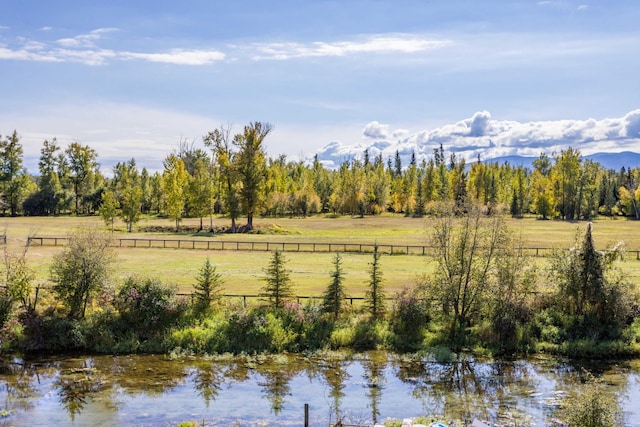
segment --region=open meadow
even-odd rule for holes
[[[122,224],[116,224],[114,238],[177,239],[218,242],[327,243],[396,245],[423,246],[428,245],[432,220],[389,215],[375,217],[355,218],[348,217],[338,218],[317,217],[303,218],[262,218],[255,221],[259,232],[248,234],[175,233],[171,230],[172,222],[163,218],[145,218],[136,225],[133,233],[126,233]],[[257,294],[263,285],[264,269],[269,262],[270,253],[263,251],[243,251],[194,249],[117,247],[116,276],[119,281],[131,275],[160,278],[164,284],[176,284],[180,293],[190,293],[198,271],[208,256],[224,279],[224,292],[228,294]],[[29,236],[48,237],[64,237],[77,228],[96,228],[108,232],[101,218],[97,217],[26,217],[4,218],[0,221],[7,236],[8,251],[21,251]],[[508,219],[509,228],[522,238],[523,246],[529,248],[567,248],[572,247],[577,230],[585,230],[587,222],[542,221],[532,218]],[[306,253],[285,252],[295,294],[305,296],[320,296],[330,280],[333,253]],[[433,262],[430,256],[410,255],[383,255],[380,260],[385,281],[385,288],[389,294],[414,285],[420,276],[432,272]],[[640,250],[640,221],[603,219],[592,222],[594,239],[598,249],[604,249],[622,241],[629,252]],[[347,296],[360,297],[364,295],[368,278],[368,266],[372,258],[370,254],[342,253]],[[49,270],[53,257],[62,247],[32,245],[27,252],[30,265],[36,272],[36,283],[47,284],[49,280]],[[636,286],[640,286],[640,263],[635,254],[629,254],[621,264],[627,279]],[[214,218],[214,227],[228,226],[227,218]],[[187,219],[181,224],[186,227],[196,227],[198,219]],[[535,258],[536,263],[543,271],[549,258]]]

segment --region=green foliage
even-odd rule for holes
[[[53,290],[61,302],[65,304],[70,318],[77,319],[84,317],[89,304],[98,293],[107,287],[111,274],[111,266],[114,259],[114,253],[110,246],[111,244],[109,237],[92,230],[85,229],[77,231],[69,235],[67,247],[61,252],[55,255],[50,269],[51,279],[54,283]]]
[[[8,321],[13,309],[14,302],[13,298],[9,292],[6,288],[0,288],[0,328]]]
[[[160,335],[166,330],[176,324],[180,317],[184,315],[187,307],[186,302],[175,298],[175,288],[164,285],[157,279],[142,279],[134,277],[129,277],[120,288],[114,299],[114,305],[118,312],[122,321],[131,328],[136,330],[142,339],[153,337]]]
[[[166,201],[166,205],[167,213],[170,219],[175,221],[176,227],[176,231],[178,231],[180,222],[183,216],[186,201],[187,197],[186,192],[186,186],[188,182],[188,173],[185,168],[184,161],[174,154],[170,154],[164,161],[164,171],[162,175],[162,187]]]
[[[112,191],[105,191],[102,195],[102,202],[98,211],[99,215],[100,215],[107,226],[110,227],[111,232],[115,231],[114,230],[114,224],[115,218],[120,215],[120,205]]]
[[[229,316],[228,327],[226,335],[234,338],[229,341],[229,348],[226,350],[235,353],[245,352],[249,353],[272,352],[281,352],[288,349],[295,340],[295,332],[285,329],[281,318],[272,313],[266,313],[260,310],[252,310],[241,312],[234,312]]]
[[[502,217],[498,216],[484,217],[477,206],[463,212],[458,211],[459,216],[455,217],[455,212],[449,208],[444,214],[439,217],[434,228],[432,240],[435,251],[436,270],[434,276],[423,285],[427,297],[431,297],[444,316],[444,320],[448,323],[450,344],[459,348],[465,346],[469,337],[467,331],[481,316],[496,288],[498,278],[494,275],[498,258],[505,255],[510,244],[509,234]]]
[[[268,266],[264,271],[265,275],[264,279],[265,285],[262,289],[260,295],[268,304],[272,309],[277,310],[283,308],[285,303],[293,297],[293,293],[289,271],[286,267],[286,260],[281,251],[276,250],[273,254]]]
[[[131,159],[129,162],[117,163],[114,169],[114,177],[113,182],[115,189],[120,210],[117,213],[127,225],[127,231],[132,232],[132,226],[140,220],[143,197],[143,189],[141,183],[141,178],[136,166],[135,160]]]
[[[561,301],[560,307],[564,313],[573,317],[568,331],[571,338],[579,338],[614,339],[618,338],[631,312],[631,301],[628,284],[613,271],[614,263],[617,258],[617,249],[604,253],[596,251],[592,236],[591,224],[590,223],[581,243],[577,235],[576,246],[569,251],[556,253],[552,261],[551,278],[558,283],[558,300]]]
[[[416,293],[405,289],[396,296],[392,313],[389,322],[392,331],[394,335],[394,348],[403,351],[414,351],[420,349],[422,345],[423,333],[426,326],[430,319],[428,308],[427,304],[418,297]]]
[[[27,310],[31,310],[31,293],[32,283],[35,277],[35,271],[27,265],[26,253],[28,248],[25,248],[21,254],[12,253],[5,247],[2,265],[4,271],[2,271],[3,275],[2,280],[3,284],[6,288],[7,293],[6,297],[10,299],[11,303],[19,302],[22,309]]]
[[[232,143],[237,147],[238,151],[235,157],[235,166],[241,186],[240,185],[241,203],[243,209],[247,216],[247,230],[253,230],[253,217],[257,214],[264,204],[266,200],[266,193],[265,189],[267,173],[266,168],[266,155],[263,142],[272,129],[271,125],[267,123],[253,122],[244,127],[244,132],[235,136]]]
[[[618,402],[613,393],[608,393],[605,385],[602,380],[594,377],[589,373],[587,373],[587,382],[581,387],[571,392],[562,403],[561,417],[568,427],[604,427],[622,425],[620,421],[621,414]]]
[[[365,305],[367,310],[373,319],[383,319],[386,310],[385,303],[385,295],[383,287],[383,273],[379,262],[380,258],[380,253],[376,244],[373,253],[373,260],[369,265],[369,274],[370,278],[368,284],[368,288],[365,294]]]
[[[74,212],[78,215],[91,213],[91,207],[85,201],[85,197],[94,192],[96,183],[95,178],[99,174],[97,160],[97,152],[88,146],[73,141],[64,151],[66,156],[64,167],[65,171],[64,176],[70,182],[75,198],[75,207]],[[60,169],[64,168],[61,164]]]
[[[221,297],[223,280],[221,274],[217,273],[216,267],[212,265],[208,257],[198,273],[194,287],[195,308],[198,313],[207,313],[213,303],[218,303]]]
[[[334,320],[324,314],[321,306],[312,304],[304,305],[294,302],[290,302],[285,304],[284,308],[279,313],[284,328],[295,333],[296,337],[288,351],[298,351],[315,350],[323,348],[327,343],[334,326]]]
[[[346,295],[343,284],[345,276],[342,266],[342,259],[339,253],[336,253],[333,262],[334,269],[331,273],[331,281],[326,290],[323,297],[323,310],[328,313],[332,313],[335,321],[337,319],[340,313],[342,304]]]
[[[15,129],[12,135],[0,140],[0,184],[2,207],[3,212],[8,207],[11,216],[16,216],[21,208],[22,202],[25,197],[29,182],[27,171],[23,167],[23,148],[18,135]]]

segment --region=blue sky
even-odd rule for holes
[[[34,168],[44,139],[56,137],[62,146],[76,140],[97,150],[103,169],[132,157],[152,170],[161,168],[162,159],[176,148],[179,139],[200,143],[202,135],[221,125],[232,125],[237,130],[250,121],[267,121],[275,126],[266,143],[270,156],[285,154],[293,161],[319,152],[327,156],[339,145],[341,157],[381,141],[389,149],[420,144],[421,152],[429,153],[434,143],[475,145],[493,148],[505,128],[514,136],[496,154],[530,154],[548,139],[590,131],[589,142],[607,133],[605,127],[619,126],[615,139],[604,137],[607,143],[584,145],[585,151],[608,146],[610,151],[639,150],[640,96],[640,2],[631,0],[485,1],[356,1],[57,1],[7,0],[0,2],[0,133],[6,135],[16,129],[22,138],[28,168]],[[489,126],[484,141],[436,139],[432,135],[460,131],[460,124],[471,123],[474,117],[485,118]],[[532,137],[531,129],[546,129],[528,151],[516,142]]]

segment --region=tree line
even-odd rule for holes
[[[447,155],[442,145],[434,149],[431,158],[418,160],[414,152],[408,165],[403,164],[399,151],[393,158],[384,159],[381,154],[372,158],[366,149],[359,158],[345,160],[337,169],[329,169],[316,157],[311,161],[290,161],[283,155],[274,158],[266,155],[265,140],[274,128],[269,123],[251,122],[234,135],[231,128],[222,126],[204,135],[200,144],[180,140],[176,149],[164,159],[162,172],[151,173],[144,167],[140,169],[133,158],[116,164],[109,179],[99,170],[98,153],[89,146],[74,141],[64,149],[55,138],[43,141],[37,174],[30,174],[23,166],[23,149],[17,132],[0,139],[0,211],[5,215],[56,215],[66,213],[81,215],[100,214],[112,228],[116,218],[122,219],[130,232],[143,213],[164,215],[174,221],[177,229],[184,217],[200,218],[200,228],[205,230],[205,218],[222,213],[230,218],[229,231],[251,230],[255,215],[280,216],[305,216],[319,213],[360,216],[391,212],[418,217],[435,213],[443,201],[459,207],[471,204],[484,206],[489,211],[505,208],[514,217],[531,214],[547,219],[591,219],[597,216],[622,216],[640,219],[640,168],[607,169],[598,163],[583,158],[578,150],[570,147],[557,153],[541,153],[530,168],[495,162],[482,162],[480,157],[470,165],[453,153]],[[238,218],[247,217],[246,225],[238,226]]]

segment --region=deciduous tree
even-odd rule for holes
[[[108,236],[89,229],[83,229],[69,235],[67,248],[54,256],[50,270],[53,289],[59,300],[65,303],[70,318],[78,319],[84,317],[88,306],[96,295],[108,286],[111,275],[111,269],[114,259],[114,253],[111,247],[111,242]]]
[[[241,202],[244,211],[247,216],[247,229],[252,231],[254,215],[258,213],[260,209],[266,201],[265,186],[267,177],[266,168],[266,154],[264,146],[264,140],[272,130],[272,126],[267,123],[253,122],[244,127],[244,132],[235,136],[232,143],[238,148],[234,161],[239,179],[242,184],[240,188]]]
[[[11,216],[16,216],[21,208],[21,205],[26,195],[26,189],[29,183],[29,177],[25,168],[23,168],[23,148],[17,133],[15,129],[12,135],[0,140],[0,182],[2,186],[2,194],[3,210],[8,208]]]
[[[163,190],[166,199],[167,209],[167,213],[170,219],[174,220],[176,225],[176,231],[179,231],[179,225],[183,216],[186,200],[186,189],[188,181],[188,174],[181,159],[174,154],[170,154],[164,161],[164,171],[162,176]]]

